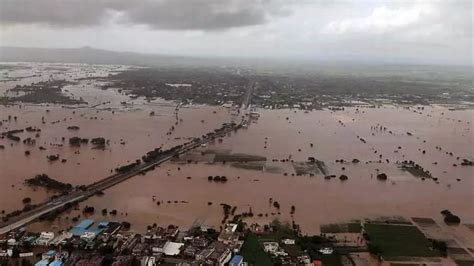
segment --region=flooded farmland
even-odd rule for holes
[[[193,265],[266,266],[276,265],[373,266],[474,266],[474,96],[472,54],[472,3],[464,0],[438,1],[320,1],[181,1],[159,0],[133,1],[24,1],[0,0],[0,117],[0,265],[25,266]]]
[[[472,158],[472,141],[471,110],[441,115],[444,109],[434,107],[424,111],[425,115],[393,107],[385,107],[358,113],[353,108],[343,112],[316,111],[306,114],[287,110],[262,112],[258,122],[212,146],[213,149],[230,150],[234,153],[255,153],[267,157],[265,165],[270,171],[240,169],[229,164],[202,162],[188,164],[171,162],[144,176],[138,176],[106,191],[104,196],[92,198],[84,204],[95,206],[99,209],[112,208],[126,214],[128,220],[139,227],[154,223],[190,226],[190,221],[197,219],[205,225],[219,226],[223,216],[220,202],[237,206],[237,213],[252,211],[255,216],[246,221],[263,223],[278,217],[290,221],[290,208],[293,204],[297,208],[293,218],[303,229],[312,233],[317,232],[320,224],[381,216],[379,215],[426,216],[441,219],[439,212],[443,209],[450,209],[463,216],[466,221],[472,221],[473,205],[473,169],[468,166],[460,166],[459,158]],[[291,158],[296,161],[305,161],[312,156],[324,161],[330,175],[337,176],[328,180],[322,174],[297,176],[290,162],[272,162],[273,159]],[[414,160],[432,173],[437,180],[419,178],[399,168],[396,161]],[[370,125],[380,123],[392,129],[393,134],[375,132],[373,137]],[[208,182],[209,175],[226,176],[228,180],[225,184]],[[409,119],[413,120],[411,128],[412,136],[406,134],[406,128],[398,123]],[[386,181],[377,180],[376,175],[383,172],[389,177]],[[269,203],[269,199],[279,202],[281,206],[278,211]],[[349,179],[341,182],[338,177],[344,173]],[[366,144],[357,139],[357,135],[364,136]],[[343,127],[338,121],[342,119],[347,119]],[[444,151],[437,150],[435,146],[442,146]],[[453,156],[446,154],[444,150],[452,152]],[[446,139],[447,134],[457,137]],[[340,158],[347,162],[336,163]],[[352,163],[355,158],[361,162]]]
[[[306,232],[317,232],[321,224],[386,215],[439,217],[440,210],[449,209],[463,216],[465,221],[473,218],[473,167],[462,165],[463,159],[473,160],[473,110],[451,110],[441,106],[414,106],[384,105],[377,108],[351,107],[336,111],[327,110],[307,111],[288,109],[273,110],[255,109],[259,116],[251,120],[247,127],[187,154],[189,158],[168,162],[155,170],[132,178],[105,191],[105,195],[91,198],[80,205],[94,206],[97,210],[114,209],[138,230],[152,223],[190,226],[194,222],[209,226],[219,227],[223,216],[221,202],[237,207],[236,213],[253,212],[253,216],[245,221],[263,223],[274,219],[293,220]],[[112,173],[115,167],[133,161],[155,147],[170,147],[211,131],[235,116],[231,108],[199,105],[185,105],[177,108],[176,103],[159,99],[152,100],[132,99],[114,90],[103,90],[97,86],[87,86],[87,80],[68,86],[67,91],[74,97],[86,98],[90,105],[72,107],[43,104],[21,104],[2,106],[2,131],[30,127],[42,129],[38,134],[26,132],[17,135],[24,139],[30,137],[36,141],[30,145],[3,138],[0,143],[5,148],[0,151],[1,194],[8,195],[1,202],[0,208],[8,212],[22,208],[22,198],[29,196],[37,204],[54,194],[41,188],[34,188],[24,185],[24,179],[44,173],[59,181],[77,186],[90,184]],[[55,227],[62,228],[70,226],[72,217],[83,214],[77,210],[66,214],[58,221],[33,224],[32,228]],[[75,137],[88,138],[104,137],[108,143],[100,149],[91,145],[69,146],[68,139]],[[243,159],[214,160],[218,154],[259,156],[265,161],[251,163]],[[423,177],[402,167],[404,161],[412,161],[430,173],[430,178]],[[72,67],[69,77],[83,77],[84,69]],[[310,171],[306,167],[311,159],[320,163],[323,168]],[[226,176],[227,182],[213,182],[208,180],[208,176]],[[61,160],[52,162],[46,158],[50,155],[58,155]],[[5,81],[1,87],[6,90],[13,85],[12,81]],[[376,177],[382,173],[386,174],[387,180],[380,180]],[[278,201],[280,209],[273,207],[271,201]],[[104,69],[93,74],[109,75]],[[97,220],[101,218],[101,211],[96,211]],[[290,216],[291,205],[297,210]]]

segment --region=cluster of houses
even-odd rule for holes
[[[285,250],[278,242],[273,241],[271,242],[263,242],[263,247],[264,251],[268,253],[273,257],[277,257],[282,265],[295,265],[294,261]],[[311,266],[318,264],[314,264],[320,261],[312,261],[308,255],[301,255],[296,258],[298,265],[304,265]],[[282,245],[295,245],[295,239],[284,239],[280,241]]]
[[[86,218],[69,230],[56,234],[52,232],[42,232],[38,234],[29,233],[22,229],[11,232],[2,236],[0,242],[6,249],[0,251],[1,256],[11,259],[27,259],[36,266],[59,265],[102,265],[113,256],[112,265],[131,265],[139,261],[140,265],[149,266],[165,263],[184,265],[198,264],[203,265],[230,265],[235,266],[246,265],[242,256],[238,255],[243,242],[243,234],[237,231],[237,224],[227,224],[219,234],[212,229],[201,227],[195,228],[185,231],[181,231],[176,227],[171,225],[166,228],[155,226],[150,226],[146,234],[138,234],[124,229],[123,224],[112,222],[96,222]]]

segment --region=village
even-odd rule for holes
[[[458,236],[446,234],[447,230],[432,219],[422,218],[382,217],[378,219],[326,225],[321,226],[319,235],[307,235],[300,232],[296,224],[283,223],[276,219],[267,225],[252,224],[248,225],[236,216],[218,229],[194,224],[189,229],[171,225],[162,228],[156,224],[149,225],[142,234],[130,230],[130,222],[95,221],[86,217],[69,229],[56,232],[45,231],[34,233],[22,228],[0,235],[0,264],[17,265],[57,266],[62,265],[136,265],[150,266],[160,264],[175,265],[326,265],[395,265],[399,261],[422,263],[428,265],[469,265],[469,251],[463,248],[465,242],[459,241]],[[446,220],[446,226],[460,226]],[[444,236],[439,230],[445,230]]]
[[[0,242],[3,248],[0,252],[1,259],[0,263],[10,260],[21,260],[22,265],[145,265],[156,265],[162,263],[170,263],[176,265],[247,265],[241,253],[243,247],[247,252],[260,252],[260,250],[252,250],[245,246],[245,236],[256,234],[263,234],[263,228],[256,226],[245,228],[243,224],[230,223],[226,224],[221,232],[205,227],[194,227],[188,230],[181,230],[177,227],[172,225],[165,228],[154,225],[150,226],[145,234],[138,234],[128,230],[127,223],[107,222],[96,222],[90,219],[84,219],[69,230],[57,233],[51,232],[31,233],[21,229],[1,236]],[[265,252],[294,265],[313,265],[308,255],[303,255],[293,258],[279,245],[288,246],[295,245],[295,239],[286,238],[278,242],[264,242],[263,247]],[[322,251],[331,254],[333,249],[327,248]],[[266,230],[271,230],[267,225]]]

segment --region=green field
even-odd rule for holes
[[[252,265],[273,265],[271,258],[263,249],[259,241],[258,237],[254,234],[250,233],[247,237],[241,249],[240,254],[244,257],[244,261]]]
[[[385,257],[399,257],[403,256],[420,257],[433,257],[441,255],[437,251],[432,249],[432,244],[422,233],[418,228],[414,226],[379,224],[375,224],[365,223],[364,227],[369,237],[370,245],[373,248],[377,250]]]
[[[474,260],[462,261],[459,260],[455,261],[456,265],[461,266],[470,266],[474,265]]]
[[[249,154],[237,153],[233,154],[229,153],[216,153],[215,155],[214,162],[225,162],[223,161],[230,162],[249,162],[262,161],[266,161],[267,158],[263,156],[253,155]]]
[[[348,223],[330,224],[321,225],[320,228],[321,233],[360,233],[361,231],[361,226],[360,222],[356,222],[352,223]]]
[[[341,256],[339,255],[327,255],[322,257],[322,264],[325,266],[340,266],[345,265],[342,263]]]

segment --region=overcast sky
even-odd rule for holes
[[[0,0],[0,46],[69,48],[87,46],[104,49],[148,53],[202,56],[230,56],[290,58],[351,60],[472,65],[473,35],[472,31],[474,7],[471,0],[274,0],[77,0]]]

